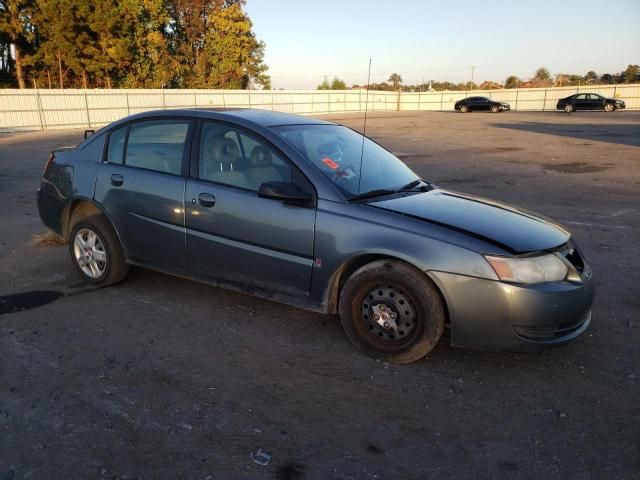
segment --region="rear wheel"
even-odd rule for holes
[[[570,113],[574,111],[574,109],[573,105],[569,104],[567,104],[566,106],[565,104],[564,110],[566,113]]]
[[[498,106],[496,105],[492,105],[490,109],[491,112],[494,113],[498,113],[500,110]]]
[[[70,253],[75,267],[85,281],[92,284],[105,286],[119,282],[125,277],[128,271],[128,265],[125,261],[123,251],[113,228],[102,215],[94,215],[77,221],[72,227],[69,244]]]
[[[615,105],[611,103],[608,103],[604,105],[604,110],[607,112],[611,112],[615,111],[616,108]]]
[[[443,333],[445,318],[445,308],[439,292],[436,287],[423,273],[411,266],[399,261],[381,260],[362,267],[349,277],[342,291],[339,308],[342,325],[350,341],[358,348],[371,357],[395,363],[409,363],[425,357],[435,346]]]
[[[460,107],[460,111],[463,113],[465,113],[469,112],[469,107],[465,105],[464,105]]]

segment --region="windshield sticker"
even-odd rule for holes
[[[355,177],[355,173],[349,168],[345,169],[335,174],[336,179],[339,178],[344,178],[348,180],[349,180]]]
[[[322,160],[322,162],[330,168],[334,170],[338,168],[338,164],[328,157],[324,157],[320,160]]]

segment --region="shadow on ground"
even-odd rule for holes
[[[494,123],[490,125],[493,127],[515,130],[524,131],[557,136],[562,136],[594,141],[599,141],[632,146],[640,146],[640,124],[589,124],[559,125],[555,123],[527,122],[515,122],[513,123]]]

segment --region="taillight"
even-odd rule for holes
[[[53,161],[54,157],[54,152],[51,152],[51,153],[46,163],[43,171],[43,176]]]

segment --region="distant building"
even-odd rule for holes
[[[519,88],[542,88],[553,87],[554,85],[552,80],[545,80],[533,79],[528,81],[522,82],[520,83]]]
[[[478,87],[478,89],[483,90],[491,90],[502,89],[505,87],[504,86],[495,82],[485,80],[485,81],[481,83]]]

